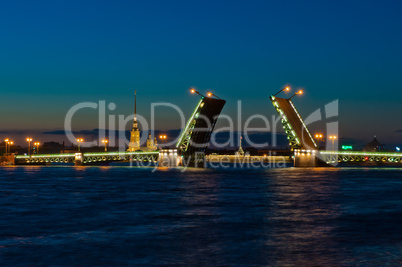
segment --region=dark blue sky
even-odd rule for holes
[[[236,100],[243,100],[243,116],[259,113],[269,116],[275,112],[267,97],[287,84],[305,88],[306,94],[295,101],[304,116],[336,99],[340,101],[340,130],[343,137],[370,140],[375,133],[385,143],[399,143],[402,138],[402,122],[400,102],[402,98],[402,1],[140,1],[3,1],[0,7],[1,40],[0,45],[0,86],[2,103],[0,107],[0,132],[17,131],[43,131],[63,129],[64,116],[70,107],[79,102],[104,100],[117,104],[116,114],[132,114],[132,92],[136,89],[139,95],[139,112],[148,117],[151,102],[167,101],[180,105],[186,114],[190,113],[197,100],[188,94],[187,87],[194,86],[204,93],[209,88],[228,101],[223,113],[235,115]],[[75,126],[78,130],[97,128],[96,113],[77,119]],[[176,128],[175,119],[164,112],[157,123],[160,129]]]

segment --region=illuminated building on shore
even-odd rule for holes
[[[147,146],[145,147],[141,147],[140,140],[140,131],[138,127],[137,117],[136,106],[136,90],[135,92],[135,96],[134,117],[133,128],[131,131],[129,147],[128,147],[127,151],[132,151],[130,152],[137,151],[152,151],[157,150],[157,142],[156,137],[152,140],[152,136],[150,133],[147,142]]]

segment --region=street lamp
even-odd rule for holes
[[[217,99],[222,99],[220,98],[211,92],[209,90],[207,93],[208,98],[209,97],[215,96]]]
[[[39,151],[39,147],[40,143],[39,142],[35,142],[34,145],[35,147],[36,145],[36,153],[37,155]]]
[[[290,91],[290,87],[288,86],[282,89],[278,92],[275,94],[273,95],[275,96],[282,92],[282,91],[289,92]]]
[[[5,140],[5,154],[7,154],[7,150],[8,152],[7,147],[9,140],[7,137]]]
[[[333,148],[333,150],[335,150],[334,145],[334,143],[337,138],[337,136],[335,135],[329,136],[329,139],[332,140]]]
[[[294,96],[298,95],[302,95],[303,94],[303,90],[300,90],[297,92],[288,99],[289,100],[291,100]]]
[[[29,144],[28,150],[28,154],[30,157],[30,143],[32,140],[33,139],[28,137],[26,140]]]
[[[78,151],[80,151],[80,143],[84,141],[82,138],[78,138],[76,141],[78,142]]]
[[[108,140],[107,139],[103,139],[102,142],[103,143],[104,143],[105,148],[105,152],[107,152],[107,146]]]
[[[202,95],[197,91],[193,88],[190,88],[190,91],[193,95],[194,93],[200,95],[201,97],[205,97]]]
[[[11,146],[13,145],[13,141],[9,141],[8,143],[9,147],[8,145],[8,151],[11,152]]]
[[[315,137],[317,139],[318,143],[318,151],[320,148],[320,141],[322,141],[323,137],[323,135],[321,134],[316,134]]]
[[[161,134],[163,135],[159,135],[159,139],[161,140],[161,145],[163,142],[163,141],[167,139],[167,135]]]

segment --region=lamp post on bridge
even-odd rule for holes
[[[317,139],[318,145],[318,151],[320,148],[320,141],[324,140],[323,139],[323,135],[321,134],[316,134],[315,137]]]
[[[107,139],[103,139],[102,142],[104,144],[105,148],[105,152],[107,152],[107,146],[108,140]]]
[[[298,95],[302,95],[304,91],[302,89],[300,90],[290,97],[288,100],[291,100],[294,96]]]
[[[30,152],[30,144],[32,140],[33,139],[29,137],[25,140],[29,143],[28,150],[28,155],[30,156],[31,155]]]
[[[161,134],[163,135],[159,135],[159,139],[161,140],[161,146],[162,148],[162,144],[165,142],[163,141],[167,139],[167,135]]]
[[[40,142],[36,142],[35,141],[34,146],[36,146],[36,154],[39,154],[39,148]]]
[[[8,144],[8,150],[11,154],[11,146],[13,145],[13,141],[9,141]]]
[[[220,98],[211,92],[209,90],[207,93],[208,98],[209,97],[215,96],[216,98],[221,100],[221,98]]]
[[[76,140],[78,144],[78,151],[80,151],[80,143],[84,141],[82,138],[79,138]]]
[[[288,86],[284,88],[280,90],[280,91],[273,95],[274,96],[275,96],[282,92],[282,91],[289,92],[290,91],[290,87]]]
[[[205,97],[203,95],[198,92],[198,91],[193,88],[190,88],[190,91],[193,95],[194,93],[200,95],[198,96]]]
[[[332,140],[333,150],[335,150],[334,144],[336,139],[337,139],[337,136],[335,135],[333,135],[328,137],[330,138],[328,139]]]
[[[7,138],[6,140],[5,138],[5,154],[6,156],[9,152],[10,150],[11,152],[11,145],[13,145],[13,141],[11,141]]]
[[[9,140],[7,137],[5,140],[5,154],[7,154],[7,147]]]

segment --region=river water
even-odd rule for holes
[[[72,266],[105,265],[160,266],[402,266],[402,168],[320,168],[312,169],[290,168],[268,169],[193,169],[183,170],[121,167],[61,167],[0,167],[0,266],[7,266]]]

